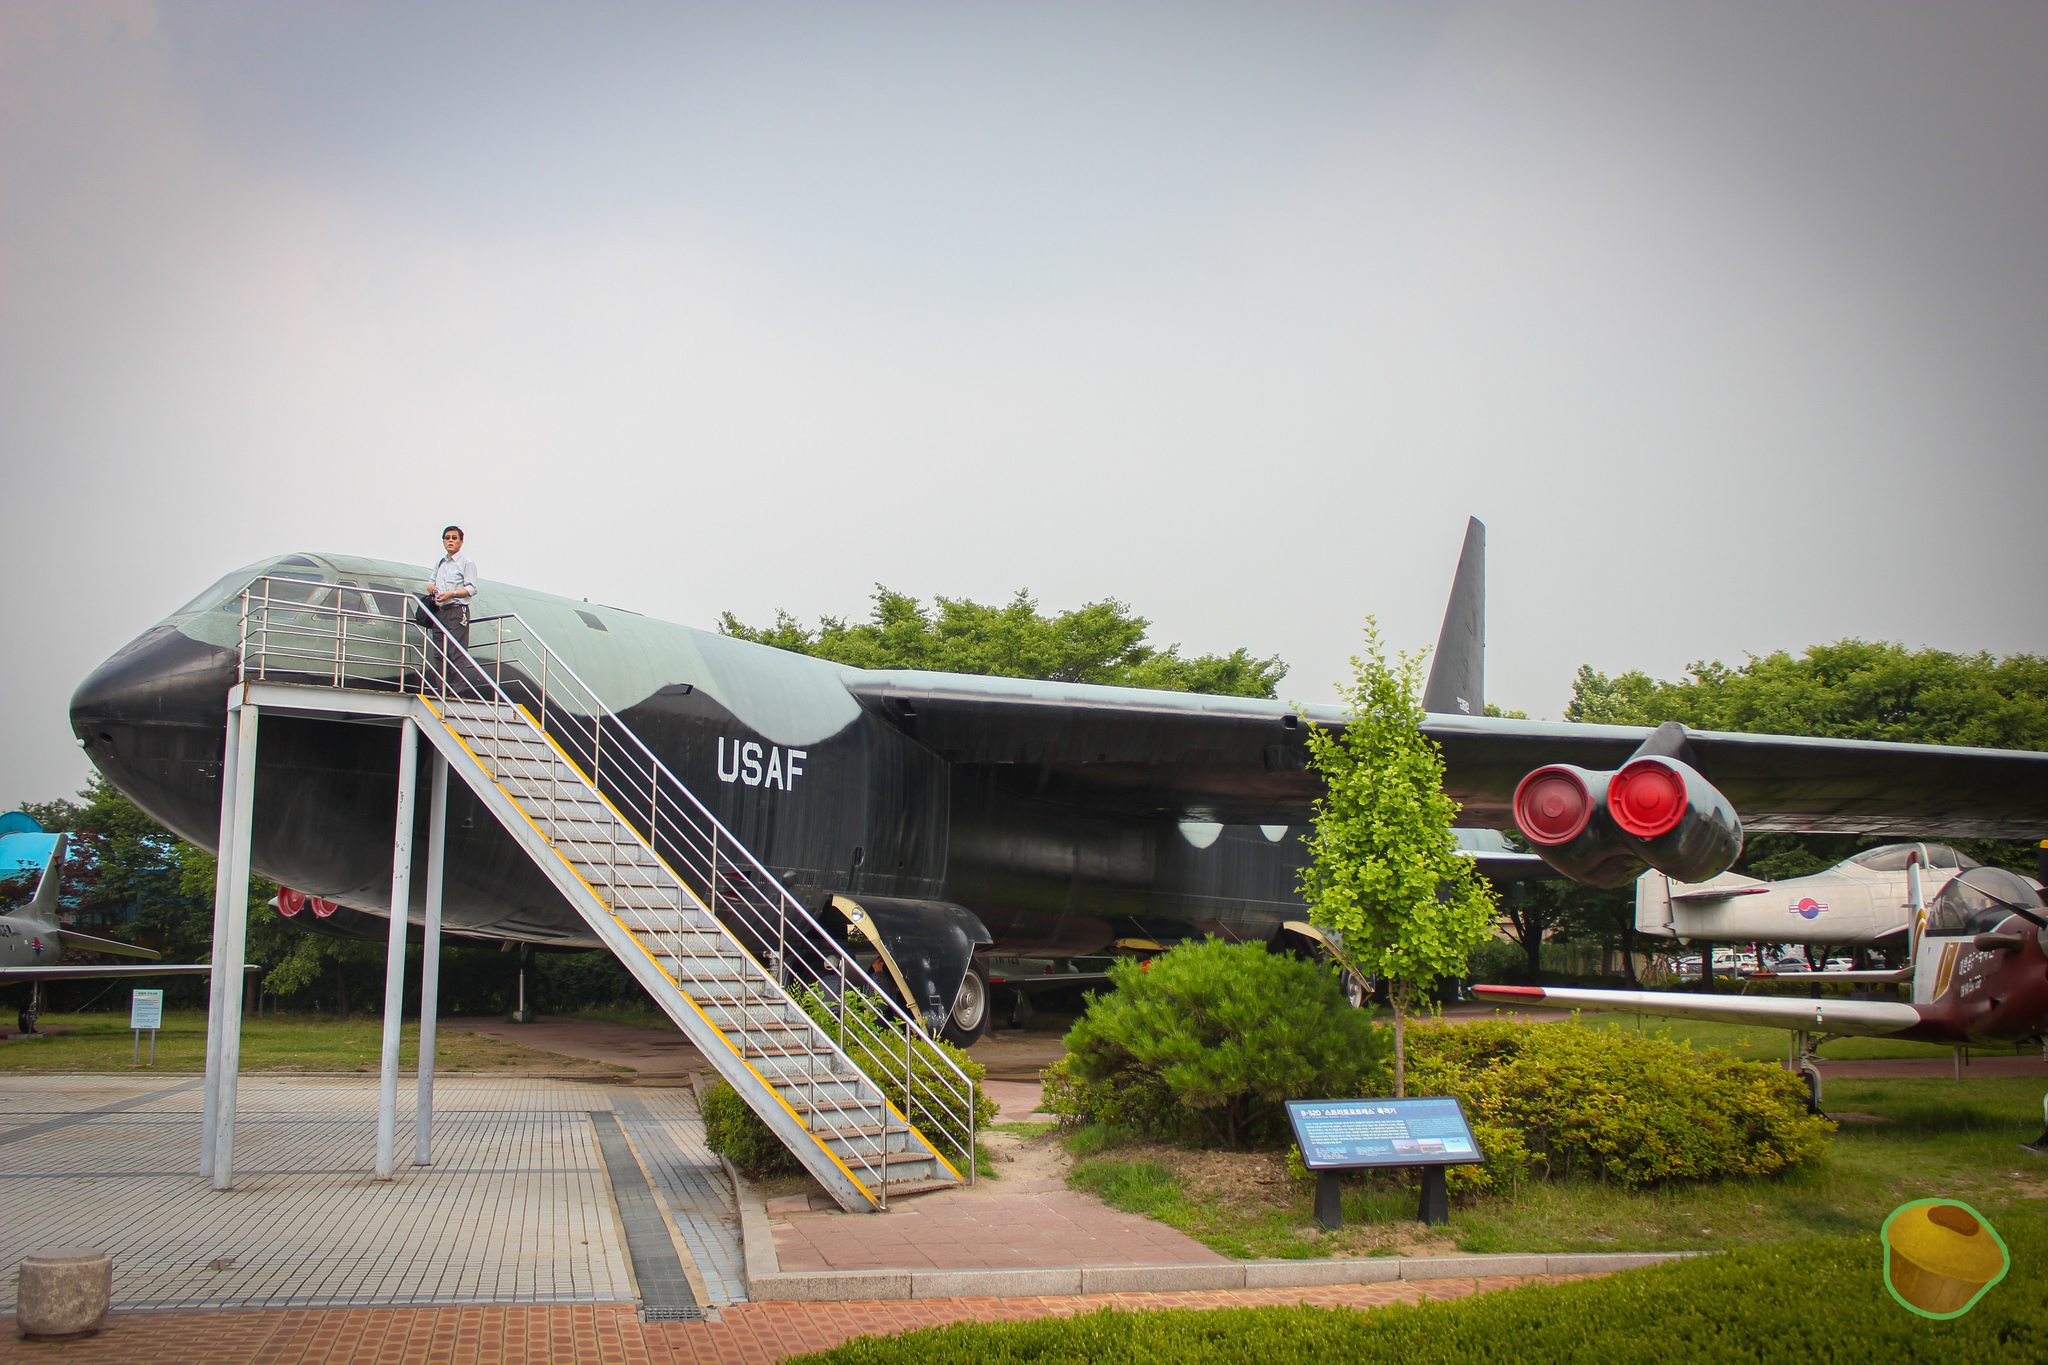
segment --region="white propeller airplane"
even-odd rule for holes
[[[1817,1046],[1833,1037],[1865,1036],[1965,1046],[2008,1047],[2029,1042],[2048,1048],[2048,955],[2044,948],[2048,908],[2032,881],[2002,868],[1979,866],[1951,872],[1930,907],[1922,893],[1921,862],[1916,854],[1906,865],[1910,919],[1910,964],[1905,970],[1803,974],[1789,979],[1804,982],[1911,982],[1911,1002],[1814,998],[1693,995],[1681,993],[1480,985],[1471,988],[1483,998],[1524,1005],[1540,1002],[1574,1008],[1782,1028],[1796,1035],[1797,1069],[1806,1075],[1811,1105],[1817,1112],[1822,1098]],[[2048,1157],[2048,1100],[2044,1100],[2044,1134],[2024,1150]]]

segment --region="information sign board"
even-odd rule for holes
[[[1289,1101],[1286,1106],[1305,1165],[1313,1171],[1374,1167],[1438,1166],[1483,1163],[1486,1159],[1470,1129],[1460,1101],[1453,1096],[1398,1099],[1322,1100]]]
[[[131,994],[131,1030],[156,1030],[161,1028],[164,991],[160,989],[132,989]]]

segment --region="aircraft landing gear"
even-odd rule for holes
[[[1347,969],[1342,972],[1342,990],[1347,1003],[1354,1008],[1364,1008],[1368,1002],[1369,992],[1363,979]]]
[[[941,1034],[942,1040],[964,1049],[980,1041],[987,1034],[992,1016],[986,970],[979,962],[970,962],[954,1004],[947,1016]]]
[[[2048,1157],[2048,1097],[2044,1097],[2043,1107],[2044,1113],[2044,1131],[2041,1137],[2031,1144],[2019,1144],[2021,1149],[2038,1156]]]
[[[31,985],[28,1003],[19,1011],[17,1020],[19,1031],[22,1035],[33,1035],[37,1033],[35,1025],[42,1011],[42,987],[40,982],[36,982]]]
[[[1807,1110],[1810,1114],[1822,1115],[1823,1082],[1818,1065],[1818,1045],[1830,1036],[1799,1032],[1795,1034],[1795,1058],[1794,1069],[1805,1078],[1808,1090]]]

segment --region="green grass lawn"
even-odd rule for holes
[[[1892,1208],[1915,1197],[1944,1196],[1969,1202],[2002,1228],[2009,1221],[2048,1224],[2048,1161],[2017,1149],[2042,1131],[2042,1086],[2033,1080],[1913,1079],[1836,1081],[1827,1090],[1829,1109],[1873,1115],[1886,1123],[1843,1123],[1824,1161],[1779,1176],[1632,1191],[1584,1181],[1526,1181],[1509,1193],[1455,1201],[1446,1235],[1461,1249],[1474,1252],[1724,1249],[1827,1234],[1873,1234]],[[1077,1161],[1069,1181],[1121,1208],[1159,1218],[1226,1255],[1245,1258],[1383,1254],[1409,1248],[1418,1234],[1415,1192],[1399,1177],[1349,1179],[1344,1195],[1346,1229],[1326,1234],[1312,1225],[1312,1183],[1216,1180],[1187,1165],[1198,1158],[1156,1148],[1103,1147]],[[1078,1149],[1101,1140],[1084,1131]]]
[[[260,1018],[245,1017],[242,1035],[243,1071],[331,1072],[376,1071],[381,1061],[382,1021],[374,1015],[358,1015],[342,1020],[330,1015],[270,1014]],[[44,1015],[38,1026],[75,1031],[0,1043],[0,1071],[92,1072],[129,1070],[134,1041],[125,1013]],[[537,1071],[610,1075],[629,1069],[538,1051],[446,1026],[437,1034],[436,1067],[444,1071]],[[165,1011],[163,1029],[158,1033],[156,1070],[170,1072],[204,1071],[206,1012],[199,1010]],[[417,1025],[410,1021],[404,1027],[400,1064],[411,1069],[417,1062]],[[140,1046],[145,1063],[150,1049],[147,1033]]]
[[[1717,1047],[1745,1060],[1782,1061],[1789,1055],[1790,1036],[1785,1030],[1760,1026],[1722,1024],[1659,1016],[1623,1017],[1605,1013],[1576,1015],[1574,1021],[1580,1027],[1663,1035],[1675,1042],[1688,1042],[1697,1052]],[[1884,1059],[1926,1057],[1951,1058],[1950,1046],[1873,1038],[1840,1038],[1822,1044],[1819,1055],[1825,1060]],[[2038,1048],[2019,1049],[2019,1055],[2039,1056]],[[2006,1055],[2001,1051],[1979,1049],[1977,1055]]]
[[[1009,1365],[1023,1362],[1104,1365],[1202,1365],[1219,1361],[1287,1365],[1342,1361],[1349,1365],[1689,1365],[1693,1362],[1753,1362],[1757,1365],[1806,1365],[1810,1362],[1882,1362],[1886,1365],[2036,1365],[2048,1357],[2048,1276],[2041,1273],[2048,1232],[2037,1225],[2005,1231],[2012,1269],[1967,1315],[1951,1321],[1929,1321],[1897,1305],[1884,1288],[1881,1253],[1873,1237],[1858,1235],[1767,1245],[1569,1284],[1532,1286],[1454,1300],[1358,1311],[1301,1306],[1099,1313],[998,1323],[962,1323],[882,1338],[864,1336],[791,1365]]]

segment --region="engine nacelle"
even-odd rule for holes
[[[1512,806],[1518,828],[1543,860],[1574,881],[1601,887],[1618,887],[1638,875],[1645,864],[1684,882],[1705,881],[1727,869],[1740,853],[1744,837],[1733,807],[1711,783],[1684,762],[1661,755],[1637,756],[1616,772],[1597,772],[1559,763],[1529,773],[1517,787]]]
[[[1533,848],[1551,866],[1576,882],[1601,887],[1621,886],[1638,875],[1644,862],[1608,812],[1606,797],[1614,773],[1588,770],[1558,763],[1531,772],[1518,784],[1512,804],[1516,823]]]
[[[1679,882],[1694,883],[1706,881],[1728,869],[1743,850],[1743,830],[1732,804],[1696,770],[1678,759],[1644,755],[1623,766],[1608,785],[1607,806],[1614,821],[1640,849],[1643,860]]]

